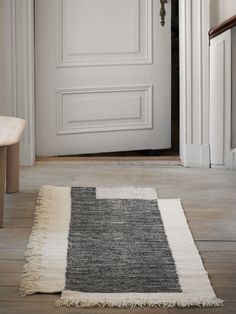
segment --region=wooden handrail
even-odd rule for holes
[[[209,32],[209,38],[211,39],[219,35],[225,31],[232,28],[236,26],[236,15],[235,15],[221,23],[215,27],[211,28]]]

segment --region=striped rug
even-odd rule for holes
[[[224,302],[216,297],[193,240],[179,199],[158,199],[155,188],[126,187],[114,188],[79,187],[63,187],[43,186],[40,190],[37,203],[33,228],[26,253],[26,260],[20,292],[23,296],[35,293],[51,293],[62,292],[60,299],[56,302],[56,306],[109,307],[160,306],[164,307],[221,306]]]

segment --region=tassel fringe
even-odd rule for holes
[[[120,301],[108,300],[101,301],[97,300],[84,300],[69,298],[65,297],[65,298],[62,297],[56,301],[55,306],[58,308],[63,306],[68,307],[95,308],[93,307],[106,308],[131,308],[140,307],[140,308],[144,307],[155,308],[159,307],[166,308],[181,307],[179,308],[192,307],[219,307],[223,306],[224,302],[223,300],[217,298],[207,299],[200,299],[194,298],[194,300],[189,299],[179,300],[171,300],[155,301],[157,302],[152,301],[142,300],[142,299],[134,301],[129,299]]]
[[[67,250],[67,241],[70,217],[70,187],[41,186],[36,203],[36,207],[32,231],[25,255],[25,263],[21,282],[19,290],[19,294],[22,296],[30,295],[37,292],[48,293],[60,292],[64,289],[65,283],[66,258]]]

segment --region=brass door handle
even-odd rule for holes
[[[161,22],[160,22],[163,27],[165,24],[165,18],[166,14],[165,5],[167,2],[167,0],[160,0],[161,5],[160,14],[161,18]]]

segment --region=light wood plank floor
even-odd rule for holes
[[[5,224],[4,229],[0,230],[0,314],[21,314],[34,313],[38,314],[69,313],[102,313],[106,314],[166,313],[174,314],[187,313],[202,313],[227,314],[236,313],[236,171],[212,169],[186,169],[175,166],[169,166],[126,164],[100,164],[86,162],[75,164],[41,164],[34,167],[21,169],[21,190],[19,194],[6,195]],[[165,309],[131,309],[127,310],[121,309],[79,309],[69,308],[56,309],[52,306],[58,295],[35,295],[23,298],[18,296],[18,288],[23,264],[24,253],[31,230],[32,220],[38,188],[43,184],[64,185],[77,184],[88,186],[116,186],[123,185],[150,186],[157,185],[160,198],[181,198],[190,227],[217,295],[225,300],[225,307],[219,308]]]

